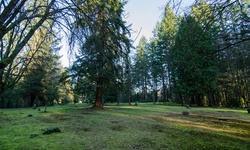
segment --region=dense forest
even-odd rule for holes
[[[70,103],[85,102],[93,105],[93,107],[102,108],[105,102],[126,103],[131,104],[136,101],[161,102],[171,102],[186,105],[224,107],[249,107],[250,103],[250,0],[197,0],[190,6],[181,11],[181,0],[167,0],[161,20],[156,23],[152,38],[148,39],[142,35],[137,46],[133,46],[133,41],[130,35],[132,31],[131,26],[125,19],[124,6],[130,1],[120,0],[9,0],[1,0],[0,7],[0,108],[8,108],[29,107],[35,104],[39,106]],[[63,36],[66,35],[69,46],[69,52],[74,59],[72,65],[65,69],[61,64],[59,53]]]

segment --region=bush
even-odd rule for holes
[[[61,130],[57,127],[53,128],[49,128],[44,130],[43,134],[49,134],[57,132],[61,132]]]

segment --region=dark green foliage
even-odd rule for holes
[[[31,134],[29,137],[32,139],[40,135],[36,134]]]
[[[173,78],[172,78],[175,88],[176,93],[180,94],[181,98],[188,100],[194,97],[194,103],[197,103],[199,105],[203,105],[201,101],[204,96],[210,92],[216,90],[216,76],[218,72],[217,62],[215,54],[214,56],[214,51],[215,47],[213,45],[213,40],[211,36],[213,34],[208,30],[203,30],[201,25],[198,24],[192,16],[188,16],[182,20],[176,37],[176,44],[173,49],[171,53],[171,70]],[[189,100],[185,102],[190,103]]]
[[[126,24],[122,17],[123,12],[125,3],[118,0],[106,0],[102,1],[98,0],[96,1],[87,1],[82,2],[76,1],[76,4],[80,6],[74,12],[77,17],[76,18],[74,30],[79,31],[75,34],[72,34],[72,39],[78,42],[80,48],[78,52],[78,55],[74,64],[72,67],[72,73],[76,78],[76,82],[77,86],[76,91],[80,94],[91,95],[91,97],[95,97],[95,107],[102,107],[102,97],[104,88],[109,88],[114,85],[119,91],[122,80],[122,59],[126,57],[130,50],[130,41],[128,37],[129,33],[129,28]],[[93,92],[93,91],[95,90],[95,96]]]
[[[148,63],[150,64],[151,68],[149,72],[150,76],[148,80],[151,80],[151,88],[147,93],[152,93],[155,102],[160,91],[161,96],[160,99],[166,99],[183,104],[185,103],[202,106],[206,105],[213,106],[246,107],[250,94],[248,86],[249,76],[249,46],[248,42],[249,38],[248,19],[249,21],[248,4],[244,1],[215,1],[212,3],[202,0],[198,0],[191,7],[191,11],[180,17],[176,17],[172,11],[169,4],[165,7],[164,16],[160,23],[158,23],[154,32],[154,38],[148,43],[150,51],[145,54],[149,59]],[[138,86],[134,87],[137,91]]]
[[[2,14],[0,20],[9,19],[0,23],[0,49],[1,53],[0,68],[0,108],[6,108],[38,105],[53,105],[55,101],[65,104],[71,102],[93,102],[94,106],[102,108],[102,103],[128,101],[130,105],[132,97],[136,101],[153,101],[156,105],[157,101],[184,103],[192,105],[207,106],[247,107],[250,97],[250,55],[249,2],[245,0],[196,0],[190,8],[190,11],[185,11],[181,17],[175,13],[177,6],[171,7],[171,2],[166,5],[160,22],[156,25],[153,38],[149,39],[142,37],[136,49],[134,60],[131,60],[130,55],[131,42],[129,38],[130,32],[130,26],[126,24],[125,17],[123,17],[124,7],[127,1],[119,0],[104,0],[86,1],[72,0],[55,6],[61,7],[65,6],[70,9],[60,9],[52,7],[57,1],[38,1],[33,0],[28,3],[23,0],[14,5],[14,1],[5,0],[0,4],[1,8],[6,15]],[[62,20],[54,20],[54,11],[62,12],[61,16],[66,16],[66,22],[72,34],[69,38],[71,51],[77,49],[75,60],[71,68],[63,71],[58,62],[59,58],[58,54],[60,40],[55,36],[58,30],[55,23]],[[41,14],[46,8],[50,13]],[[11,10],[11,5],[17,11]],[[22,18],[24,13],[27,17]]]
[[[138,90],[136,92],[138,95],[140,97],[135,100],[147,100],[147,93],[148,89],[147,85],[149,84],[149,77],[150,79],[149,70],[149,62],[148,53],[149,51],[146,36],[145,38],[144,36],[140,39],[139,44],[136,49],[136,55],[134,60],[134,64],[132,67],[132,74],[131,72],[133,87]]]
[[[55,12],[54,6],[57,0],[38,2],[34,0],[27,2],[24,0],[17,1],[15,0],[2,0],[0,5],[1,9],[0,22],[0,52],[1,56],[0,63],[0,95],[2,98],[4,92],[15,85],[22,77],[23,73],[26,71],[27,67],[33,58],[25,54],[27,53],[34,53],[34,49],[32,49],[30,45],[31,41],[39,45],[43,42],[39,41],[33,41],[31,40],[34,36],[42,27],[46,26],[46,23],[51,22],[57,10]]]
[[[53,127],[55,128],[48,128],[43,130],[43,134],[50,134],[58,132],[62,132],[61,131],[58,127]]]

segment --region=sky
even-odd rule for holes
[[[170,0],[128,0],[128,2],[125,6],[124,8],[125,12],[124,11],[126,23],[132,25],[131,39],[134,40],[133,45],[136,47],[141,37],[144,36],[148,39],[149,39],[153,36],[152,32],[156,25],[157,21],[160,21],[163,15],[164,10],[166,3]],[[64,67],[68,67],[69,66],[69,62],[67,54],[67,46],[63,43],[63,47],[59,54],[63,56],[61,59],[62,63]],[[188,6],[190,6],[193,0],[182,0],[182,6],[181,8],[183,9]],[[175,2],[179,1],[180,0],[175,0]]]
[[[135,40],[133,44],[136,47],[140,39],[140,37],[144,36],[148,39],[153,36],[152,32],[154,29],[156,25],[157,21],[161,21],[162,17],[163,17],[164,9],[169,0],[128,0],[127,6],[126,4],[125,7],[125,14],[127,14],[126,21],[127,19],[128,24],[132,24],[132,30],[135,32],[132,32],[132,39]],[[190,4],[195,0],[182,0],[182,4],[180,10],[181,11],[185,9],[185,7],[192,5]],[[179,1],[181,0],[174,0],[175,2]],[[138,38],[135,37],[139,36],[138,37]],[[140,30],[140,35],[139,33]]]
[[[148,40],[152,36],[152,32],[158,20],[159,22],[161,18],[166,4],[166,0],[129,0],[127,4],[126,6],[125,4],[125,14],[127,14],[126,19],[126,20],[128,24],[132,24],[132,40],[135,40],[133,44],[136,46],[141,36],[145,36]],[[138,36],[137,40],[135,38]]]

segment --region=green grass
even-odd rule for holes
[[[5,150],[18,149],[22,150],[45,149],[53,149],[57,150],[68,149],[87,149],[91,150],[102,149],[114,150],[121,149],[139,149],[143,150],[148,149],[156,150],[175,149],[223,149],[227,150],[232,149],[240,149],[245,150],[250,148],[250,115],[244,110],[213,108],[196,108],[186,109],[185,107],[177,106],[154,105],[145,103],[138,106],[127,106],[123,104],[120,106],[110,105],[106,106],[106,110],[94,110],[88,109],[89,106],[81,104],[49,107],[47,114],[30,108],[22,109],[18,109],[0,110],[0,149]],[[57,127],[62,131],[49,134],[43,134],[44,130],[52,129]],[[188,111],[191,116],[183,116],[181,111]],[[220,120],[217,118],[223,118],[227,120]],[[29,113],[34,116],[28,117]]]

